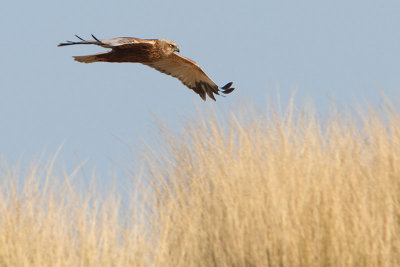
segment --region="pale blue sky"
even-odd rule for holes
[[[331,98],[341,105],[354,105],[358,100],[379,104],[381,91],[393,99],[400,99],[400,1],[207,1],[71,1],[7,1],[1,4],[0,101],[0,151],[11,162],[23,156],[28,159],[45,151],[52,153],[63,143],[62,158],[73,167],[81,158],[103,172],[115,167],[128,150],[122,139],[137,149],[141,140],[148,140],[148,134],[155,131],[154,116],[173,126],[200,110],[216,106],[221,110],[232,110],[245,99],[265,107],[267,98],[275,99],[278,86],[282,101],[286,101],[296,87],[298,102],[310,99],[314,101],[318,110],[325,110]],[[164,38],[176,41],[183,55],[198,62],[214,81],[221,86],[232,80],[237,89],[227,97],[205,103],[177,80],[140,64],[81,64],[73,61],[71,56],[103,51],[98,47],[78,46],[57,48],[59,42],[74,39],[74,33],[86,38],[92,33],[100,39],[127,36],[146,38]]]

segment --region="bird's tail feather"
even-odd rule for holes
[[[101,54],[97,54],[82,56],[73,56],[74,60],[83,63],[88,63],[99,62],[106,61],[106,56],[104,56],[108,53],[99,53]]]

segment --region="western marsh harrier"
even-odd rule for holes
[[[63,46],[81,44],[92,44],[111,49],[106,52],[92,55],[82,56],[74,56],[75,60],[82,63],[105,62],[122,62],[141,63],[168,75],[178,78],[184,85],[196,92],[205,102],[207,94],[211,99],[215,100],[214,94],[219,95],[219,93],[227,94],[231,93],[234,89],[231,82],[220,88],[210,79],[197,63],[176,53],[179,49],[176,43],[165,39],[143,39],[126,37],[100,40],[93,36],[94,41],[88,41],[76,36],[80,41],[75,42],[68,41],[57,46]]]

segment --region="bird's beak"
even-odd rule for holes
[[[178,52],[179,54],[180,51],[178,47],[177,49],[176,47],[175,52]]]

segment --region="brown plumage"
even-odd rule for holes
[[[127,37],[100,40],[93,36],[94,41],[87,41],[76,35],[80,41],[76,42],[68,41],[65,43],[61,43],[57,46],[63,46],[81,44],[92,44],[111,49],[111,50],[104,53],[84,56],[73,56],[76,61],[84,63],[103,62],[122,62],[141,63],[168,75],[178,78],[183,84],[198,94],[204,100],[206,100],[206,95],[215,100],[214,94],[219,95],[219,93],[227,94],[231,93],[234,89],[231,82],[220,88],[207,76],[197,63],[176,53],[179,52],[178,46],[172,41],[164,39],[143,39]]]

